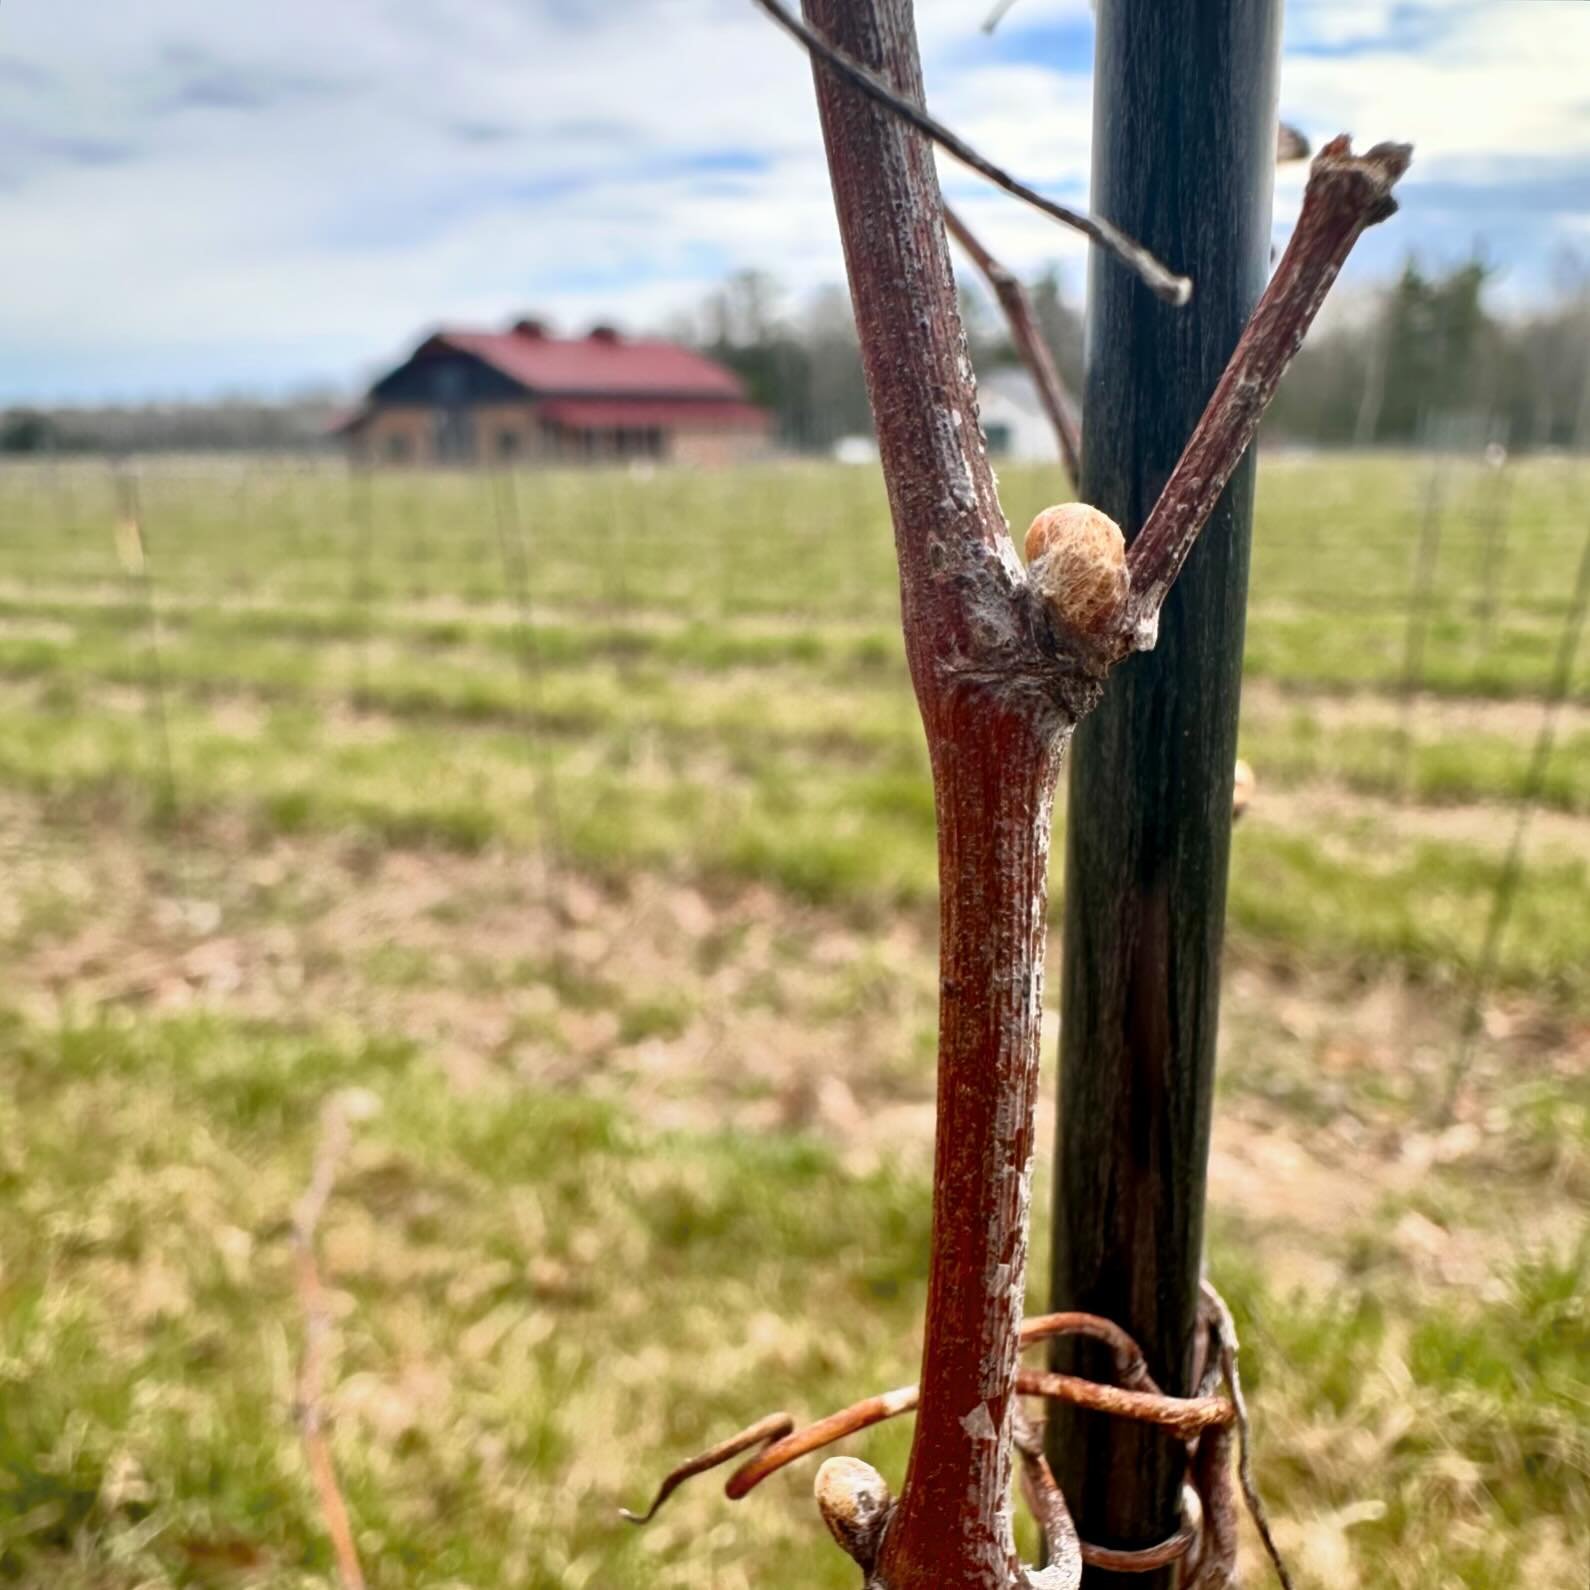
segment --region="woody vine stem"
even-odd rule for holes
[[[1357,235],[1396,209],[1389,192],[1411,158],[1406,146],[1380,145],[1357,157],[1342,136],[1316,157],[1294,235],[1159,501],[1126,548],[1104,517],[1081,508],[1046,519],[1024,569],[1009,536],[981,436],[930,140],[945,131],[927,115],[910,0],[804,0],[804,26],[773,0],[757,0],[812,51],[817,99],[896,541],[906,650],[932,763],[939,837],[941,992],[932,1240],[921,1386],[856,1405],[883,1418],[916,1404],[916,1433],[898,1501],[865,1465],[825,1466],[819,1497],[831,1528],[877,1590],[1068,1590],[1081,1566],[1064,1503],[1018,1406],[1018,1394],[1081,1396],[1020,1368],[1052,800],[1059,763],[1078,720],[1097,703],[1113,666],[1155,643],[1159,611]],[[1018,1447],[1028,1492],[1047,1534],[1051,1567],[1027,1570],[1017,1559],[1008,1505]],[[1201,1511],[1221,1508],[1234,1392],[1198,1440]],[[775,1418],[676,1472],[671,1483],[741,1452],[791,1433]],[[1163,291],[1173,275],[1112,229],[1103,242]],[[1197,1570],[1209,1586],[1229,1582],[1224,1550],[1217,1540]],[[874,1421],[849,1410],[821,1423],[827,1440]],[[1207,1362],[1231,1358],[1212,1303]],[[1160,1399],[1180,1407],[1148,1416],[1179,1428],[1196,1399]],[[1152,1394],[1102,1387],[1119,1399]]]

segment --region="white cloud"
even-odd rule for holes
[[[1395,15],[1399,9],[1399,0],[1303,0],[1288,7],[1286,22],[1288,38],[1295,45],[1336,48],[1384,39],[1390,32]]]
[[[0,9],[0,382],[0,398],[268,383],[354,372],[438,320],[495,320],[528,305],[575,323],[598,314],[644,325],[694,302],[731,266],[763,266],[798,292],[842,273],[805,61],[746,0],[349,0],[218,6],[211,0],[141,0],[138,6],[98,6],[91,28],[71,5]],[[1361,137],[1409,136],[1421,145],[1414,180],[1499,181],[1498,160],[1579,159],[1590,147],[1581,64],[1590,57],[1590,5],[1407,5],[1404,0],[1293,0],[1282,103],[1315,137],[1348,125]],[[1022,0],[994,45],[981,36],[982,0],[921,0],[920,19],[933,105],[1014,171],[1080,196],[1088,171],[1091,87],[1079,66],[1007,59],[1025,29],[1047,38],[1088,26],[1088,0]],[[945,180],[1001,253],[1022,270],[1083,259],[1081,243],[944,163]],[[1301,176],[1284,176],[1277,213],[1293,212]],[[1398,47],[1411,19],[1425,27],[1416,53]],[[1418,221],[1413,183],[1405,219]]]
[[[1520,300],[1536,289],[1557,243],[1571,237],[1590,210],[1590,97],[1583,65],[1590,60],[1590,7],[1573,0],[1539,0],[1526,4],[1480,4],[1459,0],[1417,7],[1366,2],[1365,9],[1381,11],[1384,35],[1343,34],[1355,47],[1345,53],[1293,51],[1284,59],[1282,107],[1318,141],[1337,131],[1351,130],[1359,147],[1389,137],[1415,144],[1414,166],[1401,186],[1402,212],[1396,223],[1398,247],[1442,256],[1479,244],[1512,267],[1503,288]],[[1277,193],[1277,220],[1289,226],[1301,199],[1305,171],[1299,165],[1283,171]],[[1417,48],[1399,47],[1391,13],[1419,25]]]
[[[1414,140],[1420,151],[1420,170],[1504,156],[1553,158],[1590,155],[1590,96],[1586,73],[1590,60],[1590,9],[1574,0],[1538,0],[1530,4],[1447,7],[1451,25],[1414,52],[1370,44],[1345,56],[1294,54],[1287,58],[1282,75],[1285,103],[1303,108],[1317,124],[1351,128],[1366,140],[1395,135]]]

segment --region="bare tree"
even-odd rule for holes
[[[1238,1402],[1229,1320],[1211,1299],[1194,1397],[1162,1397],[1133,1341],[1111,1321],[1073,1312],[1023,1323],[1052,799],[1059,765],[1077,722],[1098,703],[1115,666],[1156,643],[1160,610],[1331,282],[1360,232],[1395,209],[1388,192],[1409,161],[1406,147],[1381,145],[1359,158],[1338,138],[1316,160],[1295,234],[1157,502],[1128,545],[1111,519],[1079,503],[1046,510],[1027,533],[1025,568],[1007,530],[979,429],[975,388],[961,326],[930,139],[947,142],[926,112],[910,0],[806,0],[804,29],[773,0],[758,0],[814,52],[817,97],[897,545],[906,651],[931,757],[938,823],[941,898],[939,1071],[932,1241],[921,1385],[871,1398],[802,1431],[777,1415],[674,1471],[657,1500],[690,1474],[751,1450],[727,1487],[737,1497],[779,1466],[864,1426],[914,1408],[918,1417],[907,1475],[897,1501],[877,1472],[853,1460],[830,1460],[818,1476],[818,1501],[832,1531],[876,1590],[1071,1590],[1085,1560],[1126,1572],[1195,1558],[1196,1584],[1226,1585],[1234,1559],[1228,1440]],[[1113,1552],[1080,1541],[1018,1395],[1068,1402],[1170,1429],[1194,1451],[1202,1483],[1181,1529],[1150,1552]],[[1024,1345],[1075,1332],[1107,1342],[1115,1385],[1021,1368]],[[1051,1566],[1032,1570],[1018,1562],[1008,1506],[1017,1451],[1026,1492],[1044,1531]],[[1086,227],[1174,303],[1185,297],[1177,278],[1113,228]]]

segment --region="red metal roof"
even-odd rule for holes
[[[518,383],[549,396],[588,394],[606,396],[626,394],[746,400],[745,389],[735,373],[680,345],[653,339],[628,339],[608,333],[579,338],[557,338],[520,330],[497,333],[445,330],[428,339],[418,354],[442,347],[474,355]]]
[[[535,414],[567,428],[579,430],[638,429],[766,431],[770,420],[767,411],[742,401],[651,398],[556,399],[537,405]]]

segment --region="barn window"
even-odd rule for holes
[[[987,423],[984,428],[986,446],[989,454],[1000,455],[1010,453],[1012,439],[1011,428],[1008,423]]]
[[[519,448],[519,437],[516,431],[509,429],[504,429],[499,432],[497,440],[497,449],[499,457],[508,458],[515,456]]]
[[[388,460],[395,462],[401,462],[407,459],[409,451],[408,439],[404,435],[394,434],[386,437],[385,450]]]

